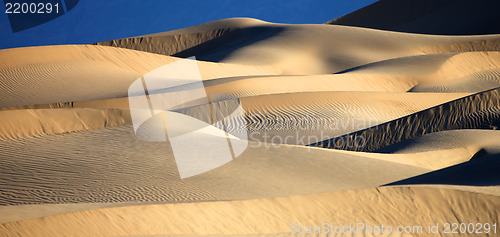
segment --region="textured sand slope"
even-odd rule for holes
[[[150,204],[158,204],[151,202],[138,202],[132,203],[128,202],[118,203],[74,203],[52,204],[38,204],[16,205],[8,205],[0,206],[0,213],[2,213],[2,216],[0,216],[0,223],[5,223],[25,220],[54,215],[66,213],[82,211],[89,210],[112,207],[125,206],[139,205]]]
[[[474,216],[478,222],[500,221],[497,211],[500,206],[500,201],[497,197],[460,191],[422,188],[386,187],[375,189],[355,190],[269,199],[262,199],[243,201],[196,203],[120,207],[77,212],[4,224],[0,228],[4,236],[23,235],[52,236],[56,235],[75,236],[86,236],[183,234],[187,235],[200,234],[208,235],[237,234],[266,234],[291,233],[290,224],[305,225],[322,225],[324,222],[342,226],[352,223],[364,223],[372,226],[376,225],[393,226],[394,230],[399,225],[419,225],[426,226],[430,223],[461,222],[468,222],[467,217]],[[428,236],[424,227],[421,233],[413,236]],[[361,236],[372,236],[365,233],[357,233]],[[489,233],[482,236],[494,236],[497,234]],[[442,233],[433,236],[448,236]],[[417,215],[411,215],[407,213],[420,213]],[[344,236],[352,236],[351,232]]]
[[[465,96],[466,94],[457,93],[433,94],[426,93],[352,92],[304,92],[300,93],[282,93],[241,98],[237,101],[244,110],[244,118],[234,117],[226,119],[230,131],[237,133],[246,132],[248,136],[250,140],[301,145],[305,145],[337,136],[367,128],[383,123]],[[176,111],[210,123],[211,118],[206,116],[211,110],[206,106],[196,106]],[[231,100],[227,99],[212,104],[212,106],[225,110],[231,110]]]
[[[430,94],[424,93],[418,94],[379,92],[318,92],[316,93],[299,93],[283,94],[243,98],[241,102],[247,114],[247,126],[249,133],[255,135],[256,139],[262,141],[261,136],[267,135],[273,137],[285,138],[289,135],[296,139],[306,135],[309,139],[305,144],[293,138],[291,144],[306,145],[374,126],[408,115],[463,96],[465,94]]]
[[[170,145],[166,142],[147,142],[138,140],[134,134],[131,125],[107,129],[103,129],[59,135],[49,135],[38,138],[29,138],[1,141],[0,148],[2,150],[0,162],[1,173],[0,203],[4,205],[36,203],[101,202],[159,201],[176,202],[246,199],[283,196],[345,189],[373,187],[410,177],[430,171],[429,169],[359,156],[354,153],[342,153],[330,150],[293,146],[250,143],[248,148],[241,156],[221,167],[187,179],[180,179]]]
[[[166,202],[171,203],[188,202],[234,200],[275,197],[350,189],[373,187],[402,180],[467,161],[480,150],[494,151],[499,149],[495,131],[475,131],[445,132],[450,134],[429,140],[429,143],[437,144],[461,140],[468,143],[451,147],[445,146],[421,153],[393,154],[357,153],[346,151],[292,146],[251,143],[248,149],[237,159],[217,169],[188,179],[179,180],[169,143],[145,142],[137,140],[133,134],[131,126],[91,131],[6,141],[1,144],[2,153],[0,166],[5,172],[0,177],[2,183],[0,195],[1,204],[58,203],[82,203],[75,206],[70,205],[54,207],[54,211],[47,211],[43,214],[17,212],[8,206],[0,209],[3,213],[3,220],[15,221],[34,217],[80,210],[102,208],[105,204],[90,204],[113,202],[118,206],[131,205],[135,202]],[[458,187],[476,192],[495,193],[496,187],[480,189]],[[32,210],[44,210],[42,205]],[[19,206],[21,211],[30,206]],[[80,145],[86,143],[86,148]],[[439,182],[438,178],[432,182]]]
[[[349,92],[319,92],[281,93],[285,88],[276,94],[245,97],[240,98],[238,102],[244,110],[244,118],[234,117],[226,121],[230,130],[237,135],[246,130],[250,140],[302,145],[306,145],[374,126],[415,113],[422,110],[462,97],[466,95],[461,93],[431,94],[427,93]],[[0,125],[0,139],[28,137],[50,134],[57,134],[116,126],[132,123],[128,107],[128,98],[106,100],[74,102],[64,104],[44,105],[0,111],[3,121]],[[211,122],[209,107],[202,105],[176,111],[207,122]],[[225,99],[221,98],[210,106],[225,110],[231,110],[233,97],[223,93]],[[207,92],[213,95],[220,95],[208,87]],[[52,106],[62,107],[49,109]]]
[[[284,143],[305,145],[369,127],[411,114],[419,111],[467,95],[460,93],[433,94],[423,93],[412,93],[350,92],[306,92],[284,93],[288,90],[299,90],[300,85],[295,85],[288,88],[275,89],[271,94],[257,92],[248,87],[245,93],[231,93],[226,86],[223,91],[209,87],[207,91],[213,101],[211,106],[217,106],[221,109],[231,110],[235,96],[241,97],[239,101],[244,109],[244,119],[238,118],[232,118],[227,121],[235,132],[245,130],[249,134],[255,135],[252,139],[262,141],[263,135],[278,136],[282,139],[290,135],[296,139]],[[72,102],[20,107],[0,110],[3,122],[0,126],[0,139],[27,137],[49,134],[56,134],[116,126],[132,123],[128,107],[128,98],[119,98],[104,100]],[[207,122],[211,122],[206,115],[211,113],[205,104],[176,111]],[[300,136],[312,136],[308,141],[297,141]],[[244,84],[236,87],[244,89]],[[308,91],[307,87],[300,91]],[[47,95],[37,95],[42,98]],[[248,94],[247,98],[241,94]]]

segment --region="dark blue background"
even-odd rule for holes
[[[221,19],[233,17],[250,17],[272,22],[283,23],[323,23],[375,2],[377,0],[300,0],[294,1],[276,0],[160,0],[81,0],[72,10],[57,18],[41,25],[25,30],[13,34],[3,3],[0,9],[0,48],[6,48],[43,45],[70,44],[84,44],[114,39],[154,33],[181,28]]]

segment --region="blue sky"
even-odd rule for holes
[[[316,23],[323,23],[368,5],[377,0],[303,0],[299,1],[287,0],[148,0],[80,0],[76,6],[65,14],[51,21],[29,29],[13,33],[5,9],[4,2],[17,0],[3,0],[0,17],[0,48],[64,44],[84,44],[114,39],[154,33],[181,28],[221,19],[233,17],[250,17],[272,22],[297,24]]]

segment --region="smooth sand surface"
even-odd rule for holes
[[[289,25],[239,18],[218,21],[174,31],[89,45],[50,46],[0,50],[0,216],[0,236],[132,236],[177,235],[289,235],[291,222],[303,225],[365,223],[372,225],[426,225],[437,222],[498,222],[500,205],[496,167],[500,151],[499,118],[500,55],[497,51],[500,35],[450,36],[420,35],[334,25]],[[246,131],[249,136],[248,148],[237,158],[220,167],[192,177],[180,179],[170,142],[142,141],[134,134],[129,107],[128,89],[132,82],[154,69],[190,56],[195,56],[211,107],[201,100],[180,106],[174,111],[205,122],[212,114],[211,109],[231,110],[236,102],[243,108],[243,118],[226,120],[228,132],[238,137],[238,131]],[[353,148],[343,146],[320,148],[308,145],[334,138],[363,136],[367,143]],[[187,81],[175,89],[189,92],[191,84]]]
[[[126,236],[149,235],[218,235],[269,234],[290,233],[292,223],[303,226],[330,223],[334,226],[349,226],[349,223],[362,223],[366,226],[384,225],[393,227],[395,233],[398,226],[425,226],[421,231],[414,229],[418,234],[396,234],[390,236],[428,236],[427,227],[429,223],[438,224],[469,221],[468,216],[476,216],[478,222],[498,221],[499,217],[497,211],[500,205],[500,200],[494,196],[444,189],[396,187],[343,191],[278,198],[241,201],[131,206],[100,209],[58,215],[5,224],[0,227],[3,233],[7,235],[11,234],[50,236],[64,233],[70,236],[107,236],[111,235]],[[360,231],[356,236],[374,236]],[[353,236],[352,232],[341,236]],[[391,212],[391,216],[381,214]],[[491,233],[483,236],[496,236]],[[434,236],[447,236],[437,234]]]

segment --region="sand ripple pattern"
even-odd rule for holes
[[[27,138],[15,140],[5,140],[0,143],[1,156],[0,163],[0,187],[0,205],[31,203],[115,202],[136,201],[161,201],[176,202],[180,200],[212,200],[223,197],[214,196],[189,184],[185,184],[177,177],[175,163],[171,156],[167,155],[171,147],[166,143],[140,141],[133,135],[133,131],[130,126],[108,129],[102,129],[85,132],[79,132],[71,134],[74,139],[68,139],[67,135],[55,135],[38,138]],[[19,160],[20,155],[25,158]],[[181,184],[183,188],[177,188]]]

